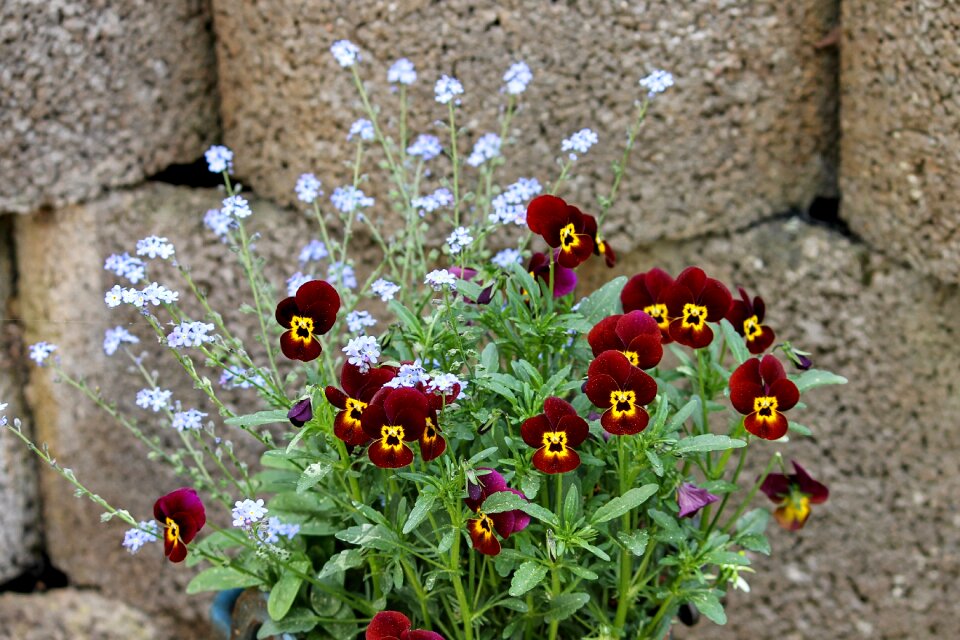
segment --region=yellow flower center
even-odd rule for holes
[[[597,244],[597,249],[599,254],[602,255],[606,253],[606,245],[604,241],[598,239]]]
[[[437,430],[431,418],[427,418],[423,438],[424,442],[431,443],[437,439],[438,435]]]
[[[682,327],[685,329],[692,329],[698,332],[702,330],[706,322],[708,311],[706,307],[701,305],[697,305],[693,303],[685,303],[682,313]]]
[[[177,542],[179,538],[179,526],[172,518],[168,517],[165,519],[166,531],[166,536],[167,540],[173,543]]]
[[[667,329],[669,326],[668,314],[666,305],[662,303],[658,303],[644,307],[643,311],[653,318],[661,329]]]
[[[561,248],[565,251],[571,250],[579,246],[580,242],[573,224],[572,222],[561,229],[560,236]]]
[[[785,520],[792,522],[804,522],[809,515],[810,509],[809,498],[805,495],[796,496],[790,495],[779,508],[779,510]]]
[[[347,398],[346,403],[344,421],[351,426],[356,426],[360,424],[360,422],[363,410],[368,406],[367,403],[351,398]]]
[[[543,434],[542,441],[547,453],[554,455],[562,455],[566,453],[568,440],[566,432],[560,431],[548,431]]]
[[[755,314],[744,321],[743,326],[745,339],[748,341],[752,341],[757,338],[762,334],[762,328]]]
[[[478,511],[473,526],[475,533],[485,538],[493,536],[494,526],[492,519],[481,511]]]
[[[639,366],[639,356],[636,352],[632,351],[624,351],[620,352],[627,358],[631,365],[635,366]]]
[[[619,390],[612,391],[610,395],[611,411],[614,418],[619,419],[625,417],[633,417],[636,413],[636,395],[632,390],[624,391]]]
[[[773,420],[776,416],[778,404],[776,397],[768,396],[762,396],[754,398],[754,411],[761,420]]]
[[[293,316],[289,326],[294,340],[308,345],[313,339],[314,323],[312,318],[303,316]]]
[[[403,442],[405,433],[403,427],[399,425],[385,425],[381,427],[381,446],[395,450],[399,450],[404,447]]]

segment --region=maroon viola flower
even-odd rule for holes
[[[591,363],[588,369],[588,378],[583,390],[595,406],[606,409],[601,418],[601,424],[605,431],[613,435],[632,435],[642,432],[648,424],[649,416],[644,406],[653,401],[657,393],[657,386],[653,378],[641,370],[633,366],[621,352],[612,350],[604,352]]]
[[[586,222],[586,231],[592,238],[594,242],[594,254],[603,257],[607,268],[613,268],[616,263],[616,255],[613,249],[609,244],[602,240],[599,233],[597,220],[591,215],[585,214]]]
[[[437,411],[431,409],[426,418],[425,427],[419,441],[421,456],[424,461],[428,462],[442,455],[446,449],[447,444],[440,431]]]
[[[287,416],[292,425],[299,428],[311,420],[313,416],[311,397],[306,397],[294,404],[288,412]]]
[[[679,509],[678,517],[691,517],[700,510],[707,505],[717,501],[719,497],[710,493],[705,489],[698,487],[694,484],[684,482],[679,488],[677,494],[677,498]]]
[[[727,318],[739,334],[745,338],[746,345],[751,353],[756,355],[764,352],[775,340],[774,331],[769,327],[762,324],[765,316],[765,305],[763,299],[757,295],[751,300],[742,286],[739,290],[741,300],[733,300],[727,314]]]
[[[725,285],[717,280],[707,277],[703,270],[697,267],[689,267],[680,273],[674,283],[661,293],[661,297],[667,308],[668,315],[670,319],[669,332],[672,339],[679,343],[696,349],[708,346],[713,338],[713,331],[706,323],[720,321],[730,308],[732,297]]]
[[[361,421],[362,414],[374,396],[385,384],[396,376],[397,369],[389,366],[371,368],[364,372],[355,365],[346,362],[341,369],[340,381],[343,390],[327,385],[325,392],[327,400],[334,406],[341,410],[334,419],[334,434],[348,445],[357,446],[366,444],[370,439],[362,428]]]
[[[532,461],[535,467],[544,473],[553,474],[572,471],[580,465],[580,458],[575,448],[584,442],[589,434],[589,428],[585,420],[579,416],[570,404],[561,398],[551,396],[546,399],[544,405],[544,412],[528,419],[521,425],[521,434],[525,443],[537,449],[533,456]]]
[[[555,262],[554,269],[554,297],[561,297],[573,292],[577,284],[577,277],[575,271],[559,264]],[[539,279],[549,284],[550,259],[546,254],[535,252],[531,257],[527,270],[535,280]]]
[[[441,635],[431,631],[421,630],[411,630],[412,624],[408,617],[397,611],[383,611],[376,614],[371,621],[365,633],[365,640],[445,640]]]
[[[663,353],[661,332],[657,322],[645,312],[637,310],[625,314],[609,316],[596,324],[588,335],[588,341],[595,357],[607,351],[612,350],[621,352],[633,366],[643,369],[655,367],[661,360]]]
[[[534,233],[541,235],[550,247],[559,249],[557,256],[557,263],[568,268],[574,268],[589,258],[594,250],[594,241],[587,229],[588,222],[585,215],[576,207],[568,204],[560,198],[552,195],[542,195],[533,199],[527,207],[527,224]]]
[[[487,555],[497,555],[501,549],[500,541],[494,535],[494,531],[506,540],[510,535],[526,528],[530,522],[530,516],[521,510],[514,510],[493,514],[485,514],[482,510],[482,505],[489,496],[502,492],[511,492],[526,500],[526,496],[520,491],[508,487],[503,477],[495,470],[488,468],[479,468],[490,472],[478,478],[479,485],[471,483],[468,487],[468,497],[464,500],[468,507],[477,513],[477,518],[468,520],[467,527],[475,549]]]
[[[372,399],[369,405],[362,411],[361,425],[368,438],[373,440],[368,449],[369,458],[379,468],[399,468],[409,465],[413,460],[413,451],[404,443],[419,440],[425,430],[430,408],[427,396],[417,389],[383,387]]]
[[[828,499],[829,491],[825,485],[815,480],[795,461],[791,461],[796,473],[788,475],[779,473],[768,474],[760,488],[772,501],[778,503],[778,507],[774,513],[775,519],[782,528],[793,531],[801,529],[804,525],[810,513],[810,504],[822,504]]]
[[[732,374],[729,382],[731,403],[738,412],[744,415],[744,427],[750,433],[758,437],[769,440],[777,440],[787,432],[788,422],[783,413],[796,405],[799,399],[799,392],[795,384],[787,378],[782,364],[773,356],[768,354],[761,359],[751,358],[739,366]]]
[[[635,310],[640,310],[651,316],[657,323],[661,331],[664,345],[673,341],[669,334],[670,319],[666,305],[662,298],[662,293],[673,284],[674,280],[668,273],[657,267],[647,272],[635,275],[628,281],[621,293],[621,301],[625,314]]]
[[[205,524],[205,509],[196,491],[191,488],[180,488],[159,498],[154,505],[154,516],[164,529],[164,553],[169,560],[175,563],[179,563],[185,559],[188,553],[186,545],[190,543]]]
[[[312,280],[301,285],[294,296],[286,298],[279,303],[276,309],[275,316],[279,324],[287,329],[280,337],[281,350],[285,357],[306,362],[316,359],[321,354],[322,350],[318,337],[328,332],[335,322],[341,301],[338,293],[328,282],[320,280]]]

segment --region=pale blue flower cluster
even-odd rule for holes
[[[141,259],[131,256],[126,252],[122,254],[112,254],[105,260],[104,269],[113,273],[119,277],[125,278],[132,284],[136,284],[145,279],[145,263]]]
[[[255,386],[261,387],[265,386],[265,380],[259,371],[255,369],[244,369],[232,367],[223,371],[219,380],[219,384],[223,387],[229,389],[249,389]]]
[[[157,388],[145,388],[137,392],[136,399],[136,405],[144,409],[148,409],[154,412],[158,412],[170,406],[171,391]]]
[[[436,101],[441,104],[447,104],[454,100],[454,105],[459,105],[461,102],[457,96],[464,94],[464,89],[461,83],[456,78],[444,74],[436,81],[434,89]]]
[[[319,196],[324,195],[321,186],[321,182],[313,173],[303,173],[298,178],[295,187],[295,192],[299,200],[305,203],[310,204],[314,202]]]
[[[143,289],[139,290],[132,288],[123,288],[116,284],[106,292],[104,300],[108,307],[114,308],[122,304],[128,304],[141,309],[148,305],[158,306],[162,304],[171,304],[179,300],[179,293],[168,289],[163,285],[153,282]]]
[[[192,430],[200,430],[203,426],[203,418],[207,417],[208,413],[203,413],[196,409],[189,409],[186,411],[180,411],[175,413],[173,417],[172,424],[173,428],[180,432]]]
[[[666,71],[658,69],[643,78],[639,80],[639,85],[648,90],[648,98],[651,98],[658,94],[663,92],[674,85],[674,78],[672,74]]]
[[[351,126],[347,138],[348,142],[357,136],[364,141],[372,141],[375,137],[375,132],[372,121],[366,119],[357,119]]]
[[[287,295],[291,297],[296,295],[297,290],[304,284],[314,279],[312,275],[307,274],[297,271],[286,280],[287,290]]]
[[[570,152],[568,156],[570,160],[574,161],[578,159],[578,154],[585,154],[592,146],[598,142],[598,137],[596,133],[588,128],[583,128],[562,141],[561,151]]]
[[[520,250],[509,248],[500,251],[490,260],[494,265],[503,269],[508,269],[513,264],[521,263],[522,256]]]
[[[421,383],[429,382],[429,378],[419,358],[412,363],[401,364],[397,374],[393,379],[384,384],[385,387],[395,388],[406,387],[414,387]]]
[[[368,196],[361,190],[351,185],[341,187],[337,187],[331,195],[330,199],[335,208],[344,213],[352,213],[359,208],[367,208],[373,206],[375,202],[374,198]]]
[[[314,239],[306,244],[299,253],[298,259],[300,263],[305,263],[313,261],[319,261],[329,256],[326,245],[321,241]]]
[[[430,134],[421,134],[415,140],[407,149],[408,154],[415,157],[419,157],[424,161],[429,161],[441,154],[443,149],[438,137]]]
[[[0,427],[6,426],[8,422],[7,415],[0,415]],[[0,402],[0,413],[6,410],[9,404],[7,403]]]
[[[159,524],[155,521],[141,521],[138,528],[132,528],[126,531],[122,545],[131,554],[135,554],[146,544],[154,542],[158,540],[160,535],[159,530]]]
[[[447,243],[452,254],[458,254],[466,247],[473,242],[474,238],[471,234],[469,229],[461,226],[455,229],[447,238]]]
[[[416,81],[417,75],[414,65],[408,58],[400,58],[394,62],[388,70],[387,79],[389,83],[396,84],[411,85]]]
[[[300,525],[295,523],[283,523],[277,516],[271,516],[267,521],[267,526],[258,530],[258,537],[260,541],[265,544],[274,544],[278,543],[280,537],[285,537],[290,541],[300,532]]]
[[[376,364],[381,354],[378,342],[374,336],[360,336],[351,339],[342,350],[348,357],[348,362],[358,367],[362,373],[369,370],[370,366]]]
[[[255,523],[259,522],[268,513],[268,509],[264,507],[264,503],[263,499],[257,499],[256,501],[249,499],[235,502],[235,506],[232,510],[233,526],[247,530]]]
[[[240,219],[246,218],[252,214],[248,201],[243,197],[239,195],[226,197],[222,202],[222,206],[221,210],[223,214],[231,218]]]
[[[542,191],[542,185],[534,178],[519,178],[516,182],[494,198],[492,202],[493,210],[488,219],[493,223],[526,225],[526,207],[530,200]]]
[[[503,80],[505,84],[504,90],[507,94],[514,95],[518,95],[524,92],[533,78],[530,68],[525,62],[520,61],[511,65],[504,75]]]
[[[224,240],[231,229],[237,228],[237,224],[234,219],[219,209],[209,209],[204,216],[204,225],[214,233],[218,237]]]
[[[330,50],[339,65],[344,68],[352,67],[355,63],[361,59],[359,48],[354,44],[347,40],[338,40],[331,46]]]
[[[136,251],[138,256],[146,256],[151,259],[159,258],[166,260],[173,256],[175,253],[174,245],[168,241],[167,237],[160,237],[153,235],[138,241],[136,245]]]
[[[347,314],[346,319],[348,330],[352,333],[364,333],[366,328],[376,325],[376,320],[367,310],[360,311],[354,310]]]
[[[194,322],[182,322],[174,327],[173,331],[167,336],[167,346],[174,348],[198,347],[206,343],[213,342],[215,337],[207,334],[215,329],[214,324],[196,321]]]
[[[29,346],[29,358],[34,361],[37,365],[43,366],[53,353],[59,347],[46,341],[42,341]]]
[[[393,299],[401,287],[398,285],[382,278],[380,278],[371,285],[371,291],[376,295],[384,302],[388,302]]]
[[[123,343],[134,344],[139,343],[139,339],[122,326],[118,326],[106,330],[103,343],[103,349],[106,355],[110,356],[114,355]]]
[[[467,164],[473,167],[478,167],[485,162],[500,155],[501,147],[501,139],[497,134],[491,133],[486,133],[477,140],[470,154],[467,159]]]
[[[452,290],[456,290],[456,285],[457,277],[451,272],[445,269],[438,269],[432,271],[425,276],[425,283],[431,286],[435,291],[439,291],[446,287]]]
[[[437,189],[432,193],[416,198],[411,201],[411,206],[417,209],[420,217],[424,217],[426,213],[431,213],[443,207],[448,207],[452,205],[454,201],[453,194],[445,186]]]
[[[438,393],[446,395],[452,393],[457,385],[461,390],[466,386],[466,382],[461,380],[455,375],[451,373],[442,373],[442,374],[431,376],[426,388],[429,392]]]
[[[328,281],[332,284],[339,284],[349,289],[355,289],[358,285],[354,269],[351,265],[338,261],[331,263],[328,269],[327,276]]]
[[[204,154],[210,172],[219,174],[225,171],[232,172],[233,166],[232,167],[233,153],[229,148],[222,145],[213,145],[206,150]]]

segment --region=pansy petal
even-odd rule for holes
[[[779,473],[769,473],[760,486],[760,490],[771,500],[778,503],[785,496],[789,494],[790,490],[790,480],[785,474]]]
[[[760,364],[760,374],[765,385],[772,386],[778,380],[786,378],[786,374],[783,366],[775,356],[768,354],[761,359]]]
[[[425,416],[428,409],[428,401],[426,396],[420,391],[416,389],[407,387],[392,389],[386,396],[384,400],[384,407],[388,416],[392,419],[402,411],[408,411],[421,412]]]
[[[328,332],[335,322],[341,303],[340,297],[334,287],[324,280],[311,280],[300,286],[296,293],[296,303],[302,313],[314,319],[314,334],[322,334]]]
[[[429,427],[424,431],[419,440],[421,457],[426,463],[442,455],[446,449],[446,442],[442,435],[433,428]]]
[[[617,325],[622,315],[616,314],[605,318],[599,321],[588,333],[587,340],[592,350],[594,356],[598,356],[604,352],[610,350],[622,350],[624,346],[616,331]]]
[[[801,514],[787,503],[777,508],[774,512],[774,517],[778,524],[782,528],[789,531],[796,531],[802,529],[809,516],[809,508],[805,512]]]
[[[701,268],[694,266],[690,266],[679,273],[675,281],[675,284],[688,288],[695,297],[699,297],[700,292],[702,291],[708,279],[705,273]]]
[[[481,490],[481,494],[484,498],[495,493],[508,490],[507,484],[504,478],[499,472],[494,469],[486,467],[481,467],[477,470],[487,470],[489,473],[477,477]]]
[[[551,425],[557,425],[561,418],[568,415],[576,415],[576,412],[570,403],[556,396],[551,396],[546,399],[544,403],[544,412],[548,419]]]
[[[376,614],[370,623],[366,631],[365,640],[384,640],[388,638],[399,638],[402,633],[409,630],[411,626],[411,622],[408,617],[399,612],[391,611],[384,611]]]
[[[340,409],[345,409],[347,400],[349,396],[341,390],[331,386],[327,386],[324,391],[327,401],[334,406]]]
[[[569,294],[573,292],[577,285],[578,279],[575,271],[558,264],[555,268],[554,277],[554,297],[561,297]]]
[[[732,297],[726,286],[717,280],[708,277],[698,298],[699,302],[707,307],[707,321],[712,322],[718,322],[727,315],[732,301]]]
[[[781,378],[772,384],[770,387],[769,393],[777,399],[777,411],[787,411],[796,405],[799,400],[799,392],[797,386],[791,381],[785,378]]]
[[[587,423],[584,419],[577,415],[570,415],[562,417],[557,425],[557,430],[567,433],[567,447],[576,447],[583,443],[589,435],[589,428]]]
[[[731,403],[739,413],[746,415],[754,412],[754,402],[755,398],[763,395],[762,383],[759,372],[760,364],[759,360],[752,357],[739,366],[732,374],[729,382]]]
[[[539,414],[524,421],[521,426],[521,434],[522,438],[526,444],[532,447],[540,447],[543,443],[543,434],[551,430],[552,428],[548,419],[545,414]]]
[[[556,247],[560,245],[560,229],[566,224],[567,212],[567,205],[565,201],[558,197],[551,195],[542,195],[533,199],[529,204],[527,210],[527,223],[531,231],[542,236],[551,247]]]
[[[795,461],[791,461],[796,472],[795,477],[795,481],[801,492],[807,495],[811,504],[819,504],[825,502],[829,496],[829,489],[823,484],[811,477],[806,470]]]
[[[676,342],[694,349],[705,348],[713,341],[713,331],[708,325],[704,324],[701,328],[697,329],[691,326],[684,327],[682,322],[679,318],[671,322],[670,327],[670,337]]]
[[[620,317],[616,325],[615,330],[622,344],[626,345],[630,344],[635,337],[642,335],[655,335],[659,337],[660,333],[658,322],[642,310],[636,310],[624,314]]]
[[[663,356],[663,345],[662,335],[658,327],[657,333],[653,335],[645,334],[640,335],[633,339],[627,346],[627,351],[632,352],[636,358],[636,366],[641,369],[650,369],[658,365]]]
[[[424,630],[411,630],[403,636],[402,640],[445,640],[442,636],[436,632]]]
[[[560,453],[550,452],[544,447],[537,450],[532,457],[532,463],[539,470],[545,473],[551,474],[564,473],[575,470],[580,465],[580,457],[574,449],[567,447],[564,452]]]
[[[646,286],[645,278],[646,274],[641,273],[630,278],[624,287],[620,296],[622,305],[625,312],[636,310],[641,310],[655,303]]]
[[[337,414],[334,423],[334,432],[335,436],[347,444],[353,446],[362,446],[371,440],[370,436],[363,428],[361,423],[349,418],[347,411],[342,411]]]
[[[306,342],[294,337],[294,332],[288,330],[281,335],[280,341],[282,354],[289,359],[307,362],[311,361],[320,356],[322,352],[322,348],[318,340],[314,337],[309,338]]]
[[[611,404],[611,394],[616,391],[620,391],[620,385],[610,376],[602,373],[598,373],[589,377],[583,388],[583,391],[594,405],[600,408],[608,408]]]
[[[661,302],[667,306],[669,317],[674,318],[682,316],[684,306],[695,301],[694,295],[688,287],[675,283],[664,290],[661,294]]]
[[[492,556],[500,554],[501,544],[494,534],[492,520],[488,517],[467,520],[467,526],[468,532],[473,543],[474,549],[483,554]]]
[[[382,404],[375,404],[371,403],[367,407],[363,409],[361,417],[361,427],[370,439],[381,438],[381,428],[387,424],[387,416]]]
[[[588,377],[604,374],[608,375],[616,381],[621,387],[631,375],[635,369],[630,363],[626,356],[619,350],[604,351],[597,357],[591,363],[588,369]]]
[[[760,334],[756,336],[751,340],[747,340],[746,344],[751,354],[757,355],[761,354],[771,346],[775,340],[775,333],[771,328],[765,325],[760,325]]]
[[[727,313],[726,317],[733,327],[741,335],[745,335],[744,322],[749,318],[754,315],[743,300],[734,300],[731,305]]]
[[[515,517],[515,512],[513,511],[501,512],[503,513],[489,514],[489,516],[494,523],[494,527],[497,533],[503,538],[507,538],[514,531]]]
[[[640,433],[647,427],[649,420],[649,414],[642,407],[636,407],[631,415],[623,414],[616,417],[612,409],[608,409],[601,417],[601,426],[609,433],[613,435],[634,435]]]
[[[636,395],[635,403],[639,405],[645,405],[649,404],[656,398],[657,392],[657,385],[655,380],[648,374],[641,370],[635,368],[623,386],[624,389],[633,391]]]
[[[766,440],[777,440],[785,435],[788,429],[788,421],[784,415],[775,410],[772,417],[766,418],[759,417],[757,413],[751,413],[744,418],[744,426],[747,431],[753,435]]]
[[[413,453],[411,449],[405,445],[395,446],[387,446],[383,444],[381,440],[376,440],[368,447],[368,455],[372,463],[380,468],[401,468],[407,466],[413,462]]]
[[[288,297],[279,302],[275,311],[275,317],[278,323],[285,328],[289,327],[293,317],[299,314],[300,312],[294,297]]]

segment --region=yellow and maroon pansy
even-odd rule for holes
[[[412,624],[408,617],[398,611],[381,611],[372,618],[365,632],[365,640],[445,640],[441,635],[431,631],[423,630],[411,630]]]
[[[431,409],[427,415],[423,432],[419,439],[420,451],[422,458],[426,463],[442,455],[446,449],[446,442],[440,430],[437,411]]]
[[[733,298],[726,286],[716,279],[707,277],[703,270],[697,267],[689,267],[680,273],[674,283],[661,293],[661,298],[666,306],[670,321],[669,326],[670,337],[676,342],[695,349],[707,347],[713,339],[713,332],[707,323],[719,321],[726,316]]]
[[[544,473],[553,474],[572,471],[580,465],[580,458],[575,449],[589,436],[589,429],[585,420],[579,416],[570,404],[561,398],[551,396],[545,400],[544,412],[528,419],[521,425],[521,434],[525,443],[537,449],[533,456],[532,461],[535,467]]]
[[[419,440],[425,430],[427,417],[430,413],[428,399],[421,391],[411,388],[395,388],[383,387],[371,400],[370,404],[362,410],[361,425],[368,438],[373,441],[368,448],[368,456],[375,465],[381,468],[398,468],[408,466],[413,460],[413,452],[405,443]]]
[[[609,316],[596,324],[590,332],[587,338],[595,357],[609,350],[621,352],[632,365],[641,369],[648,369],[656,366],[661,360],[663,353],[661,332],[657,322],[643,311],[636,310],[625,314]]]
[[[554,284],[553,297],[561,297],[573,292],[577,284],[577,277],[574,270],[555,263],[554,268]],[[528,264],[527,270],[535,280],[538,279],[549,284],[550,270],[550,259],[545,253],[534,252]]]
[[[662,293],[673,284],[674,280],[667,272],[658,268],[654,268],[649,271],[635,275],[628,281],[621,293],[621,301],[625,313],[637,310],[643,311],[652,317],[657,323],[662,335],[662,342],[666,344],[673,341],[669,334],[670,320],[667,307],[662,298]]]
[[[775,519],[782,528],[793,531],[803,527],[810,513],[810,504],[822,504],[828,499],[829,491],[825,485],[815,480],[797,462],[791,461],[796,473],[790,474],[771,473],[765,478],[760,488],[770,499],[779,505],[774,513]]]
[[[339,294],[328,282],[320,280],[313,280],[305,283],[299,287],[295,295],[284,299],[278,305],[275,312],[276,321],[287,330],[280,337],[281,350],[285,357],[306,362],[316,359],[323,352],[318,338],[329,331],[335,322],[341,303]]]
[[[771,328],[763,324],[765,313],[765,305],[763,299],[757,295],[751,300],[744,288],[739,288],[741,299],[732,301],[730,308],[726,316],[737,332],[745,338],[746,345],[751,354],[757,355],[762,353],[771,346],[775,339],[775,333]]]
[[[503,539],[526,528],[530,522],[530,516],[521,510],[514,510],[493,514],[485,514],[481,508],[488,496],[505,491],[514,493],[527,501],[526,497],[522,492],[508,487],[502,475],[492,468],[478,468],[490,472],[478,477],[478,484],[468,484],[468,497],[463,500],[468,507],[477,513],[477,518],[468,520],[467,527],[475,549],[487,555],[497,555],[501,549],[500,543],[493,534],[494,530]]]
[[[744,427],[750,433],[758,437],[769,440],[777,440],[787,433],[788,422],[783,413],[796,405],[799,399],[799,391],[795,384],[788,379],[781,363],[773,355],[766,355],[762,359],[752,358],[740,365],[732,374],[729,382],[731,403],[738,412],[744,415]]]
[[[605,431],[613,435],[631,435],[639,433],[645,429],[648,423],[649,416],[644,406],[653,401],[657,393],[657,386],[653,378],[633,365],[620,351],[611,350],[604,352],[591,363],[588,370],[588,378],[583,390],[594,405],[605,410],[601,417],[601,424]]]
[[[366,444],[370,439],[362,428],[361,419],[363,412],[373,397],[385,384],[396,376],[397,368],[389,366],[382,366],[363,372],[355,365],[346,362],[341,369],[340,379],[342,390],[328,385],[325,390],[325,396],[331,404],[341,410],[334,419],[334,434],[348,445],[357,446]]]
[[[187,555],[187,545],[192,541],[205,524],[205,510],[201,500],[193,488],[180,488],[159,498],[154,504],[154,517],[164,529],[164,552],[169,561],[177,563],[183,561]]]
[[[592,235],[588,233],[586,216],[577,208],[567,203],[559,197],[551,195],[542,195],[533,199],[527,207],[527,224],[534,233],[541,235],[550,247],[559,249],[557,256],[557,263],[568,268],[574,268],[589,258],[595,249]]]

